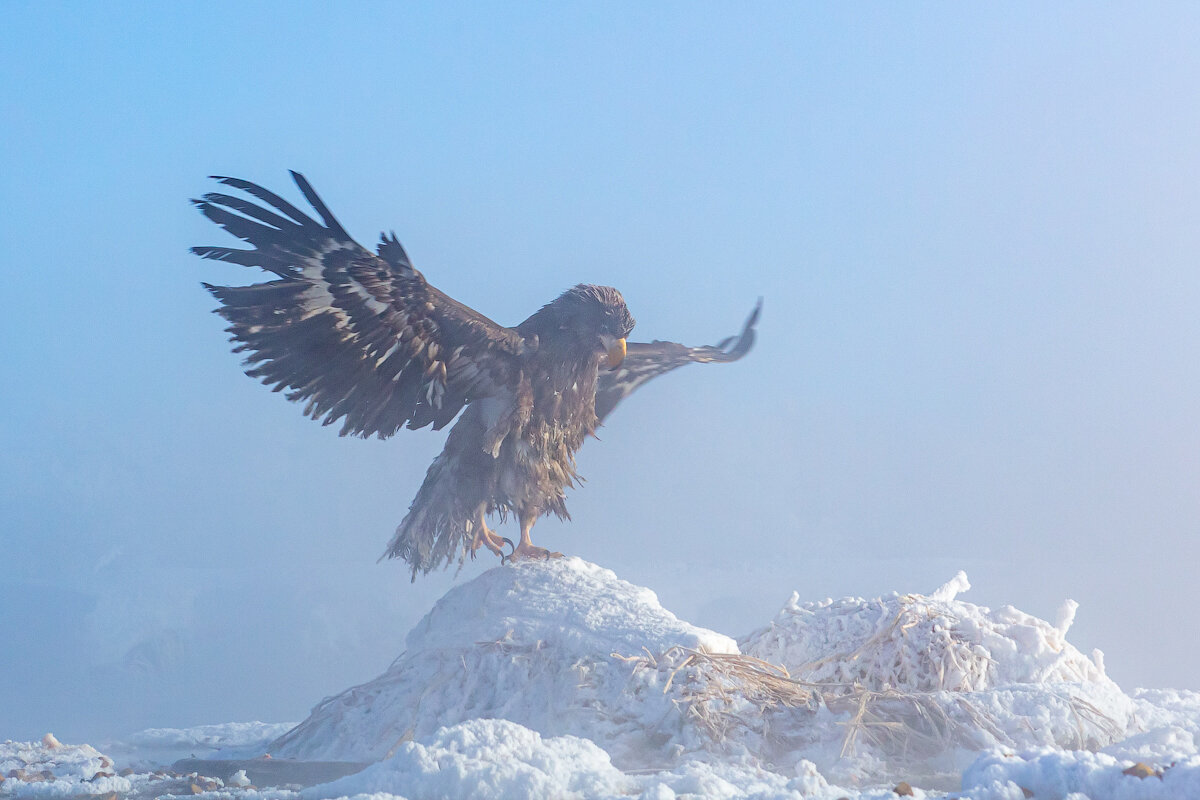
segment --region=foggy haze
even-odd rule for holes
[[[257,272],[192,257],[187,246],[233,242],[188,206],[216,173],[252,179],[296,202],[286,170],[303,171],[348,231],[365,245],[392,228],[431,284],[504,324],[515,324],[567,287],[583,281],[618,286],[639,323],[630,339],[713,343],[736,332],[759,295],[765,300],[756,348],[738,364],[690,367],[651,383],[623,404],[579,456],[588,483],[568,498],[574,522],[541,521],[537,543],[593,561],[656,593],[680,618],[736,636],[764,624],[794,589],[803,599],[931,590],[967,569],[978,605],[1013,605],[1048,619],[1067,597],[1081,604],[1071,639],[1084,653],[1098,647],[1119,685],[1199,689],[1200,630],[1192,590],[1200,552],[1200,314],[1199,8],[1184,4],[1125,10],[1075,4],[853,6],[666,4],[414,6],[217,5],[4,6],[0,56],[4,165],[0,180],[5,382],[0,395],[0,719],[0,739],[114,737],[142,728],[244,720],[299,721],[319,699],[376,676],[404,649],[404,634],[456,580],[453,571],[410,582],[404,564],[376,562],[444,438],[426,430],[373,441],[341,439],[244,375],[200,282],[252,283]],[[495,564],[487,558],[465,564],[458,582]]]

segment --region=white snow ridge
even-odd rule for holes
[[[957,599],[970,586],[962,572],[933,593],[804,603],[794,594],[771,623],[737,641],[676,619],[649,590],[619,580],[612,572],[573,557],[492,569],[447,593],[407,637],[407,649],[381,677],[320,703],[307,720],[258,750],[266,726],[170,732],[172,741],[218,740],[227,745],[217,757],[238,759],[269,751],[277,775],[294,762],[373,762],[358,773],[303,789],[249,787],[264,761],[226,761],[225,780],[179,778],[174,785],[215,798],[254,800],[541,798],[670,800],[679,796],[736,800],[896,798],[909,789],[916,798],[949,796],[977,800],[1072,800],[1200,798],[1200,693],[1143,690],[1130,697],[1105,675],[1099,652],[1086,657],[1065,640],[1077,607],[1068,600],[1053,625],[1008,607],[992,611]],[[77,796],[114,792],[140,798],[165,794],[149,776],[134,774],[120,787],[97,751],[8,742],[0,746],[0,765],[37,765],[0,784],[0,797]],[[127,738],[117,767],[151,760],[136,744],[162,747],[164,732]]]
[[[669,677],[664,668],[640,669],[642,658],[671,652],[737,654],[737,646],[731,638],[683,622],[661,607],[653,591],[619,580],[612,572],[574,557],[493,569],[447,593],[406,638],[407,650],[381,677],[322,702],[307,720],[271,745],[273,756],[314,760],[374,761],[392,754],[401,743],[431,735],[441,727],[480,718],[505,718],[549,736],[571,734],[600,742],[623,768],[650,768],[674,763],[683,752],[703,749],[705,744],[674,704],[681,694],[662,691]]]

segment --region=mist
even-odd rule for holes
[[[340,439],[243,374],[201,281],[230,285],[258,280],[254,272],[189,256],[188,246],[230,243],[185,201],[213,188],[207,174],[244,176],[291,198],[287,169],[302,171],[358,242],[393,228],[431,284],[503,324],[512,324],[580,281],[618,286],[639,323],[630,340],[709,344],[735,333],[758,297],[765,300],[756,348],[738,364],[690,367],[651,383],[623,404],[579,456],[587,484],[569,498],[573,522],[540,522],[537,543],[595,562],[656,593],[680,618],[736,636],[763,625],[795,589],[804,600],[934,589],[965,568],[978,605],[1013,605],[1049,620],[1066,597],[1080,604],[1071,639],[1081,650],[1103,649],[1109,675],[1121,685],[1199,689],[1200,624],[1190,612],[1200,545],[1200,364],[1195,357],[1200,327],[1200,106],[1196,102],[1200,10],[1182,3],[1137,10],[1074,4],[1041,7],[710,5],[341,6],[219,3],[202,6],[6,6],[0,51],[5,165],[0,177],[5,382],[0,397],[0,705],[4,738],[104,739],[147,728],[243,720],[299,721],[319,699],[376,676],[404,650],[404,634],[448,588],[495,565],[487,558],[411,583],[404,564],[376,562],[442,443],[442,434],[404,431],[388,441]]]

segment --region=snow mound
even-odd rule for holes
[[[863,786],[898,775],[948,789],[977,755],[992,748],[1020,750],[1043,746],[1095,751],[1150,728],[1173,742],[1191,734],[1173,721],[1187,714],[1142,709],[1105,675],[1100,655],[1088,659],[1065,640],[1076,606],[1068,600],[1055,625],[1007,607],[994,611],[956,599],[970,585],[962,573],[927,596],[913,594],[801,604],[795,593],[771,624],[735,642],[719,634],[687,624],[662,608],[653,592],[621,581],[611,572],[576,558],[496,568],[447,593],[407,637],[407,650],[383,676],[322,702],[304,722],[268,746],[275,756],[311,760],[376,761],[392,757],[413,741],[427,742],[442,728],[481,719],[506,719],[544,737],[574,736],[595,742],[618,769],[671,770],[694,760],[790,773],[803,755],[832,780]]]
[[[632,776],[615,769],[606,752],[590,741],[572,736],[546,738],[517,724],[501,720],[476,720],[443,729],[426,743],[407,742],[392,757],[357,774],[300,792],[301,800],[327,800],[354,796],[470,798],[477,800],[566,797],[594,800],[627,800],[632,797],[648,800],[671,800],[682,795],[713,800],[799,800],[803,798],[844,796],[845,791],[828,785],[809,764],[792,779],[758,769],[690,761],[671,771]]]
[[[775,731],[791,727],[790,742],[808,747],[825,774],[844,779],[864,780],[901,770],[935,785],[948,783],[977,752],[991,748],[1023,749],[1041,745],[1094,750],[1120,740],[1135,721],[1135,705],[1105,673],[1099,651],[1090,660],[1065,640],[1077,605],[1067,600],[1054,625],[1007,606],[995,611],[956,599],[970,585],[963,572],[929,595],[897,594],[875,599],[850,598],[801,603],[795,592],[771,624],[742,638],[738,643],[745,654],[781,665],[793,680],[815,685],[827,710],[842,718],[840,742],[802,718],[776,720]]]
[[[964,795],[974,800],[1023,800],[1028,797],[1050,800],[1175,800],[1200,797],[1200,757],[1192,757],[1176,763],[1157,767],[1148,764],[1132,765],[1102,753],[1037,749],[1016,754],[993,753],[979,758],[963,775],[962,786]]]
[[[1133,694],[1137,709],[1136,716],[1141,727],[1148,730],[1159,727],[1184,724],[1194,728],[1200,738],[1200,692],[1184,690],[1158,689],[1136,689]]]
[[[128,779],[115,774],[112,759],[88,745],[61,744],[52,734],[47,734],[41,742],[15,742],[10,740],[0,743],[0,777],[5,778],[0,785],[0,794],[21,797],[57,797],[95,795],[106,795],[112,792],[127,793],[133,786]]]
[[[801,603],[795,592],[771,624],[746,636],[739,643],[745,653],[785,666],[795,677],[822,683],[855,684],[871,690],[971,692],[1018,684],[1085,683],[1116,687],[1104,674],[1102,657],[1097,650],[1094,662],[1065,641],[1078,604],[1066,600],[1056,626],[1008,606],[995,611],[955,599],[970,587],[965,574],[959,571],[955,578],[929,595],[899,594],[869,600],[860,598]]]
[[[662,654],[738,654],[733,639],[683,622],[661,607],[653,591],[621,581],[610,571],[572,557],[492,569],[447,593],[408,635],[406,652],[379,678],[321,702],[307,720],[269,746],[274,756],[315,760],[374,761],[390,756],[408,741],[430,736],[443,726],[481,718],[509,719],[546,736],[575,735],[602,743],[617,764],[640,768],[676,763],[680,754],[706,748],[705,736],[674,703],[687,681],[669,685],[668,662],[657,661]],[[641,656],[650,657],[655,666],[645,669]]]
[[[467,797],[488,800],[494,798],[628,795],[634,783],[611,764],[608,754],[590,740],[568,736],[545,739],[530,729],[503,720],[475,720],[440,730],[427,744],[406,743],[390,758],[356,774],[302,792],[302,797],[313,800],[400,790],[412,797]]]
[[[1130,726],[1131,736],[1102,749],[1102,752],[1124,760],[1164,764],[1186,757],[1200,755],[1200,692],[1177,690],[1152,690],[1138,689],[1132,694],[1136,707],[1134,724]]]

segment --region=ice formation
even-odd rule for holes
[[[1124,692],[1105,675],[1101,655],[1084,656],[1065,639],[1077,607],[1068,600],[1052,624],[1007,607],[991,610],[957,599],[970,586],[962,573],[932,593],[804,603],[795,594],[769,625],[735,640],[679,620],[660,606],[654,594],[576,558],[493,569],[449,592],[407,637],[407,649],[381,677],[321,702],[308,719],[267,744],[281,729],[256,723],[181,730],[159,729],[126,738],[109,756],[54,741],[0,744],[0,797],[156,796],[194,793],[221,800],[291,800],[544,797],[663,800],[686,796],[727,800],[894,799],[899,780],[913,784],[915,798],[950,795],[973,800],[1074,800],[1200,798],[1200,693],[1164,690]],[[234,764],[225,783],[195,775],[114,774],[116,768],[216,747],[215,757],[246,758],[268,751],[278,759],[371,761],[361,772],[316,786],[255,789]]]
[[[1096,684],[1112,691],[1120,691],[1105,675],[1099,659],[1091,660],[1065,641],[1075,604],[1068,600],[1056,626],[1007,606],[995,611],[958,600],[956,596],[970,588],[964,573],[959,572],[955,578],[929,595],[905,594],[867,600],[859,598],[802,603],[795,592],[771,624],[744,637],[739,643],[745,652],[786,667],[794,676],[821,683],[856,684],[871,690],[976,692],[1017,684]]]
[[[548,736],[573,735],[598,742],[621,769],[670,769],[692,758],[764,767],[795,763],[801,753],[832,780],[864,785],[900,773],[948,789],[977,754],[994,746],[1015,749],[1046,746],[1095,750],[1121,739],[1132,723],[1136,704],[1105,676],[1101,660],[1084,656],[1064,639],[1075,609],[1068,602],[1055,625],[1007,607],[993,611],[956,599],[969,585],[963,573],[927,596],[913,594],[801,604],[795,593],[772,623],[735,643],[726,637],[681,622],[660,606],[652,592],[618,580],[613,573],[575,558],[490,571],[446,595],[408,637],[408,649],[382,677],[323,702],[304,723],[271,745],[274,754],[293,758],[372,761],[387,757],[408,740],[428,738],[441,727],[480,718],[504,718]]]
[[[938,786],[954,780],[976,753],[991,748],[1016,749],[1041,746],[1095,750],[1121,739],[1134,721],[1135,705],[1104,672],[1101,654],[1088,658],[1065,640],[1076,606],[1067,600],[1054,625],[1007,606],[995,611],[956,599],[970,587],[964,572],[929,595],[905,594],[867,600],[860,598],[801,603],[796,592],[771,624],[739,640],[743,652],[784,667],[793,679],[818,685],[826,708],[849,717],[841,748],[833,759],[822,731],[800,732],[821,768],[838,777],[867,779],[902,769]]]
[[[374,761],[392,754],[403,742],[432,735],[441,727],[480,718],[505,718],[549,736],[572,734],[602,742],[617,763],[626,768],[651,768],[673,763],[682,752],[704,748],[674,702],[677,696],[663,691],[668,678],[662,669],[637,669],[642,657],[672,652],[737,653],[736,643],[728,637],[682,622],[661,606],[653,592],[617,579],[612,572],[575,558],[493,569],[447,593],[406,638],[407,649],[381,677],[322,702],[305,722],[269,746],[274,756],[315,760]]]

